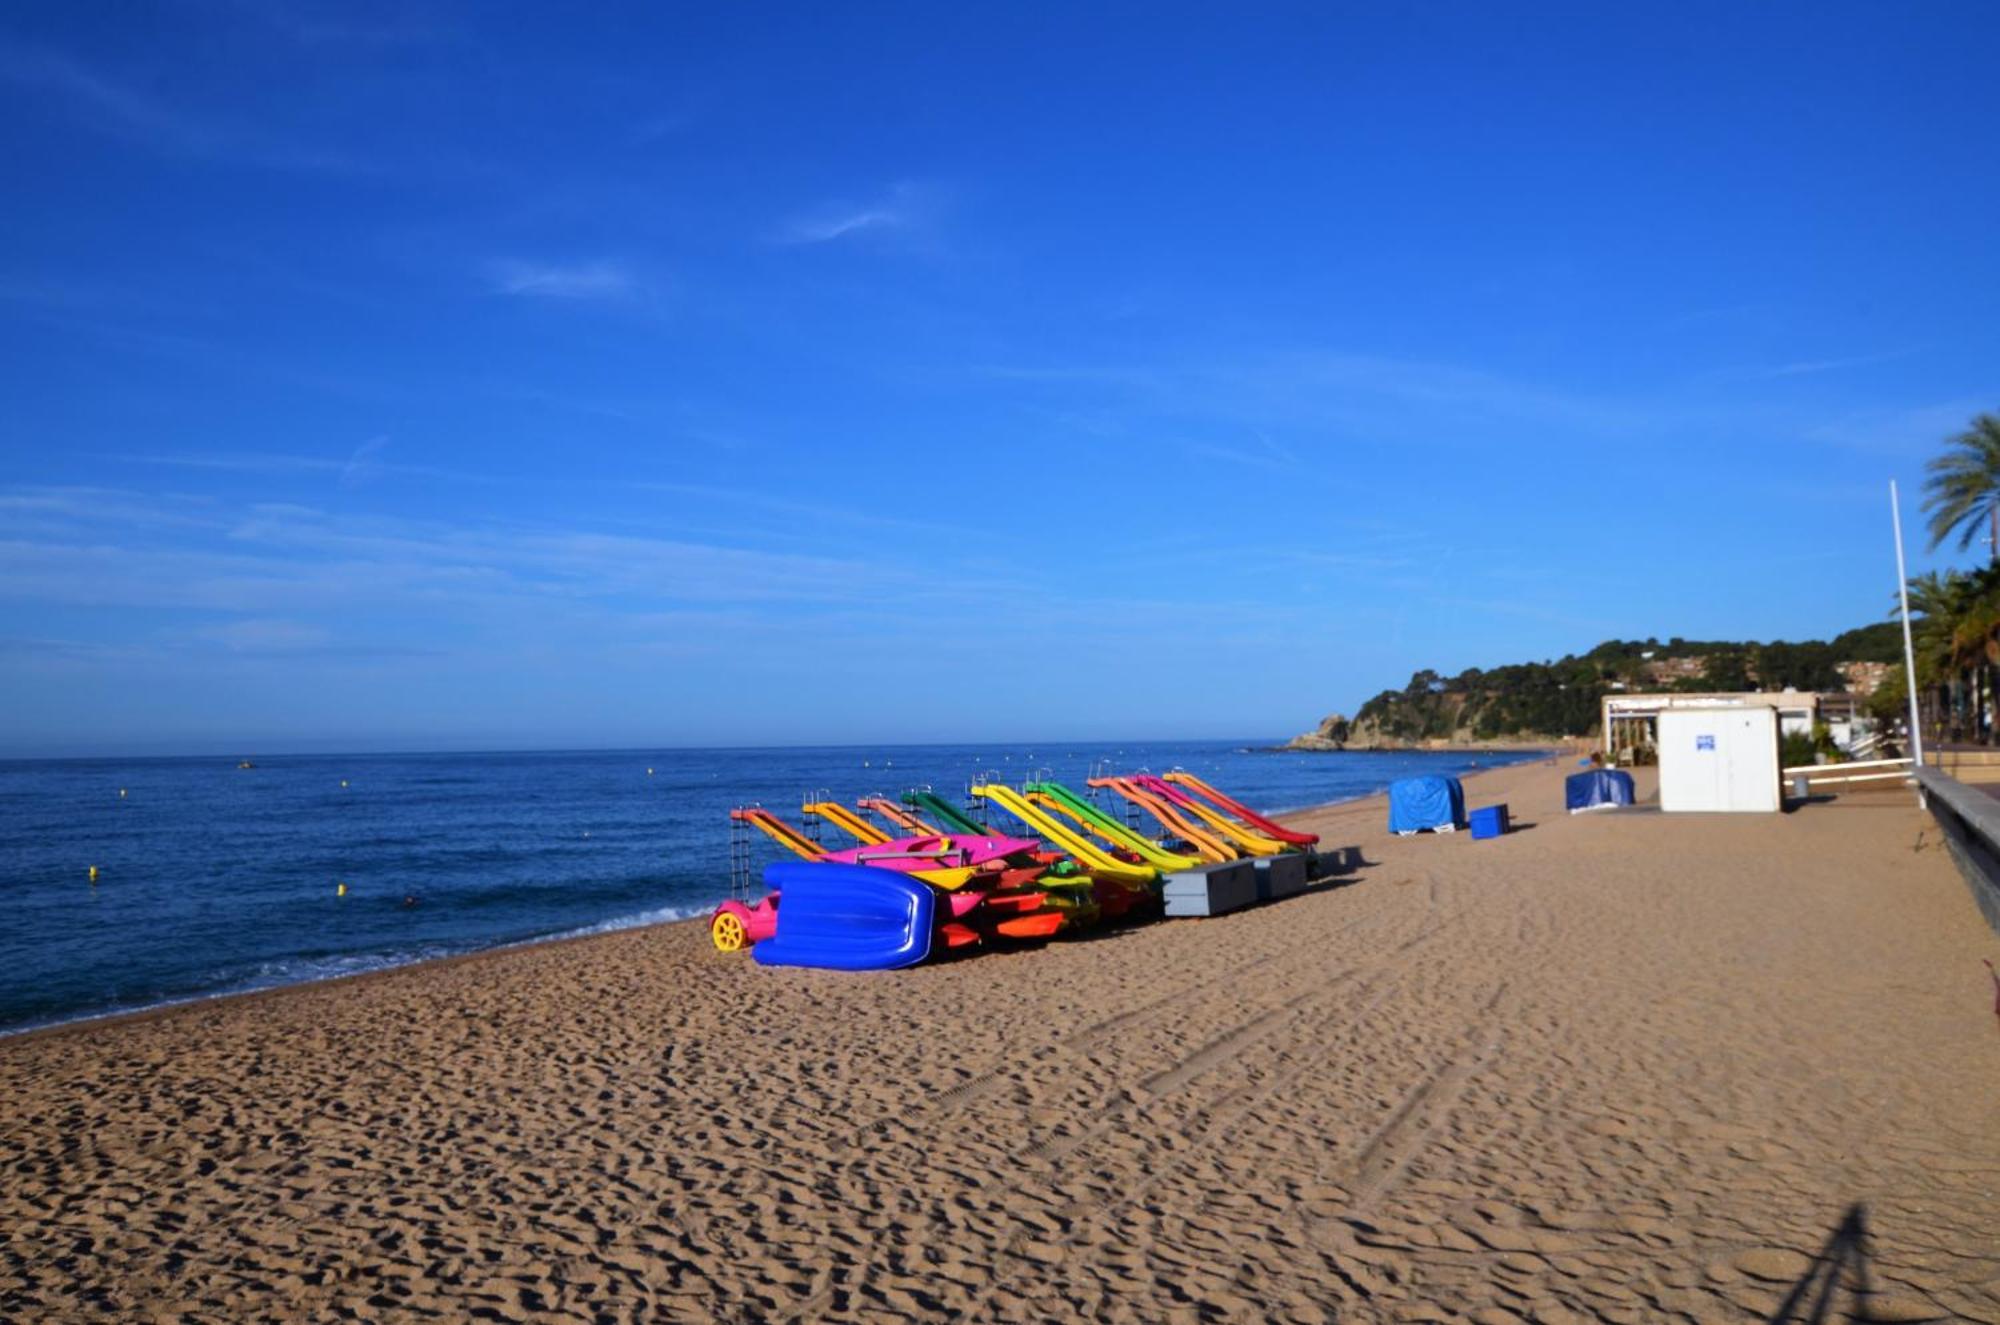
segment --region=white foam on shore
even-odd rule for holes
[[[636,913],[541,937],[497,946],[508,948],[526,946],[543,942],[601,934],[707,916],[722,899],[718,898],[716,902],[694,905],[667,906]]]
[[[710,914],[716,903],[670,906],[651,909],[563,931],[506,942],[459,947],[439,945],[399,952],[287,959],[261,963],[249,975],[230,980],[204,992],[129,1004],[77,1015],[33,1021],[0,1029],[0,1039],[46,1030],[277,989],[298,987],[474,954],[531,947],[545,943],[686,920]]]

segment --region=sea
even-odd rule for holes
[[[1452,773],[1539,757],[1528,753],[1284,753],[1251,740],[763,749],[259,756],[245,769],[233,757],[0,761],[0,1033],[201,998],[330,978],[484,949],[704,915],[731,890],[731,807],[759,803],[794,821],[807,793],[845,800],[927,786],[961,804],[969,781],[1055,777],[1080,788],[1093,771],[1190,769],[1259,810],[1279,812],[1364,796],[1415,772]],[[753,870],[781,853],[761,835],[749,842]]]

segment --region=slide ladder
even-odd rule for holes
[[[858,808],[874,813],[895,827],[911,835],[924,835],[939,831],[907,808],[884,797],[869,797],[857,802]]]
[[[1263,816],[1186,770],[1176,769],[1162,775],[1164,781],[1178,785],[1202,797],[1221,810],[1268,837],[1300,847],[1310,847],[1319,843],[1318,835],[1290,829]]]
[[[1155,867],[1120,860],[1092,843],[1088,838],[1048,815],[1011,788],[998,783],[986,783],[971,787],[971,795],[997,805],[1073,858],[1091,875],[1129,883],[1151,883],[1160,873]]]
[[[819,817],[865,845],[879,845],[890,840],[890,835],[864,820],[846,806],[826,797],[803,804],[802,811],[803,815]]]
[[[827,854],[825,848],[808,838],[798,830],[760,806],[737,807],[729,812],[731,820],[749,825],[761,831],[787,849],[806,860],[819,860]]]

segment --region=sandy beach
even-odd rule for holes
[[[1470,781],[1471,804],[1507,800],[1523,830],[1498,841],[1387,835],[1379,800],[1297,818],[1360,859],[1335,887],[1229,918],[1166,923],[881,976],[769,970],[712,952],[696,923],[627,931],[0,1041],[0,1317],[22,1320],[1279,1320],[1666,1321],[2000,1319],[2000,1028],[1985,959],[2000,954],[1929,822],[1904,791],[1847,796],[1781,816],[1563,815],[1559,766],[1527,764]]]

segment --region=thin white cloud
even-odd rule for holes
[[[624,264],[609,259],[572,263],[557,263],[504,260],[491,265],[488,274],[490,289],[502,295],[580,300],[609,300],[629,298],[640,291],[640,283]]]
[[[822,244],[871,233],[914,230],[928,221],[934,200],[928,191],[911,182],[902,182],[895,185],[882,197],[866,203],[836,203],[825,205],[786,223],[777,234],[777,243],[797,245]]]
[[[1297,471],[1301,466],[1300,459],[1294,451],[1259,431],[1255,436],[1256,446],[1240,447],[1208,443],[1191,443],[1184,449],[1192,456],[1220,461],[1232,465],[1251,467],[1279,473]]]
[[[394,637],[397,649],[433,652],[591,638],[627,644],[699,645],[686,631],[730,622],[824,640],[831,634],[871,648],[904,648],[913,629],[930,645],[940,636],[991,639],[993,600],[1020,605],[1020,628],[1042,628],[1049,613],[1103,622],[1109,606],[1092,597],[1052,594],[1033,568],[962,564],[956,575],[882,556],[847,556],[550,524],[386,518],[272,503],[192,502],[131,492],[0,488],[0,604],[78,609],[143,607],[176,615],[174,638],[149,635],[155,643],[220,648],[245,656],[291,653],[332,657],[379,656]],[[1122,610],[1186,619],[1195,603],[1125,603]],[[1291,604],[1245,602],[1243,612],[1283,616]],[[983,586],[978,602],[968,602],[961,587],[969,575]],[[1228,608],[1201,607],[1210,619]]]
[[[1369,354],[1303,348],[1236,360],[1057,366],[984,363],[971,370],[983,378],[1017,382],[1040,398],[1072,402],[1056,421],[1069,425],[1093,415],[1077,411],[1076,400],[1113,402],[1098,413],[1123,421],[1146,416],[1213,420],[1240,428],[1247,420],[1274,431],[1381,447],[1420,428],[1438,436],[1472,435],[1499,419],[1606,435],[1624,435],[1658,423],[1664,413],[1657,402],[1600,397],[1526,381],[1481,368]]]
[[[282,618],[251,617],[202,628],[194,633],[198,638],[220,644],[236,652],[289,652],[321,649],[331,640],[331,632],[324,626]]]
[[[89,127],[141,144],[165,155],[190,158],[238,160],[277,169],[352,172],[362,168],[356,162],[332,154],[277,140],[269,135],[181,110],[69,57],[53,51],[0,48],[0,81],[58,103]]]
[[[457,29],[427,4],[407,3],[390,6],[378,16],[361,17],[358,6],[341,3],[318,3],[307,0],[225,0],[229,9],[304,47],[349,46],[385,48],[434,42],[457,36]]]
[[[385,466],[373,458],[391,441],[387,435],[380,435],[362,442],[350,456],[340,472],[339,485],[343,488],[352,488],[372,480],[385,472]]]
[[[121,463],[236,474],[285,476],[290,475],[332,475],[343,488],[385,477],[417,478],[470,483],[500,482],[499,476],[479,474],[424,465],[390,463],[377,458],[391,439],[384,434],[364,441],[345,459],[266,452],[174,453],[145,454],[127,453],[104,454],[97,458]]]
[[[1944,439],[1963,430],[1986,405],[1976,396],[1921,406],[1856,411],[1805,429],[1802,435],[1811,440],[1870,455],[1907,457],[1924,451],[1935,451]]]
[[[1721,370],[1707,376],[1709,381],[1768,381],[1871,366],[1907,358],[1918,352],[1914,348],[1894,351],[1829,359],[1796,361],[1777,365],[1755,366]]]
[[[36,93],[52,94],[95,127],[178,153],[206,155],[220,149],[229,135],[218,128],[174,110],[54,51],[0,50],[0,80]]]

